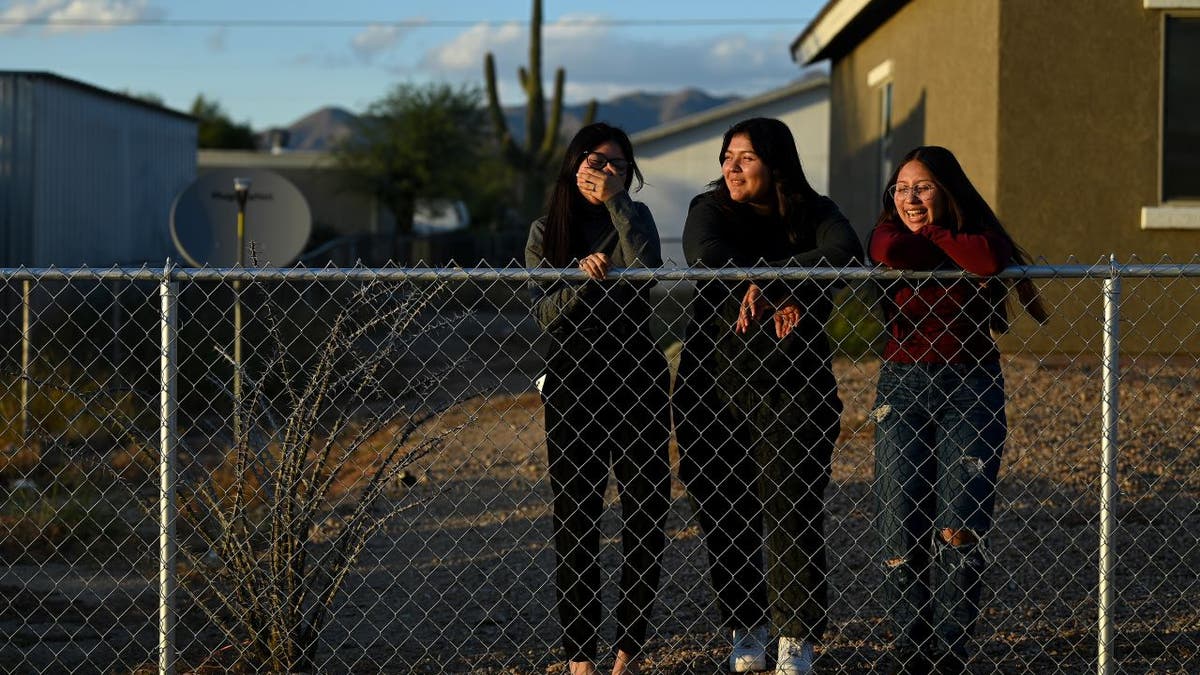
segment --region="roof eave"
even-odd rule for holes
[[[793,61],[801,65],[810,65],[818,61],[836,58],[852,50],[854,46],[903,6],[909,0],[829,0],[816,17],[792,43],[790,47]]]
[[[105,98],[117,100],[138,107],[148,109],[154,112],[192,122],[199,122],[195,116],[168,107],[164,104],[157,104],[122,93],[105,89],[95,85],[48,71],[18,70],[0,70],[0,75],[7,75],[54,82],[60,85],[71,87]]]
[[[274,154],[269,152],[249,150],[215,149],[200,149],[197,156],[197,163],[200,168],[205,170],[217,167],[235,167],[258,168],[273,170],[301,170],[324,169],[337,167],[331,152],[314,150],[297,150]]]

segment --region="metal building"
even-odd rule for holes
[[[160,265],[172,253],[168,224],[173,198],[196,177],[197,128],[195,118],[166,108],[46,72],[0,71],[0,266],[101,266],[136,264],[149,261]]]

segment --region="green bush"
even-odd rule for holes
[[[871,302],[866,293],[860,288],[847,287],[838,292],[834,298],[834,309],[826,325],[826,331],[835,355],[855,360],[878,356],[882,348],[881,340],[884,335],[884,328],[878,318],[871,310]]]

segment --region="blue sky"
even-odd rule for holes
[[[185,111],[198,93],[217,100],[236,121],[248,121],[257,129],[290,123],[323,105],[336,105],[358,112],[396,83],[440,81],[482,84],[482,55],[491,50],[496,56],[502,98],[508,103],[523,100],[516,83],[516,69],[527,62],[527,28],[530,0],[340,0],[336,2],[261,0],[7,0],[0,2],[0,69],[49,71],[109,89],[158,94],[171,107]],[[543,74],[548,86],[555,65],[567,67],[567,99],[605,98],[634,90],[669,91],[692,86],[716,94],[754,94],[786,83],[801,73],[788,54],[788,44],[819,11],[825,0],[756,0],[744,3],[670,0],[612,0],[602,3],[569,0],[545,0]],[[164,24],[107,26],[103,23],[148,21]],[[282,26],[279,21],[310,22],[317,25]]]

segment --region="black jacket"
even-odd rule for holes
[[[533,313],[539,324],[550,335],[562,340],[576,333],[594,336],[605,334],[618,338],[627,336],[636,330],[649,330],[650,309],[647,290],[653,283],[632,283],[625,281],[599,281],[571,282],[560,280],[551,282],[530,282],[530,290]],[[572,259],[577,260],[598,251],[607,254],[613,267],[659,267],[662,263],[658,232],[648,207],[631,199],[627,192],[622,192],[601,206],[589,206],[572,225]],[[550,267],[544,259],[545,217],[532,222],[525,251],[526,267],[531,268]]]
[[[712,191],[693,198],[683,232],[683,248],[689,265],[713,268],[730,267],[843,267],[862,259],[862,248],[856,233],[832,200],[819,196],[807,206],[795,237],[789,237],[782,221],[775,216],[757,214],[749,205],[722,204]],[[699,283],[692,307],[693,317],[688,330],[688,347],[702,363],[718,349],[722,366],[706,365],[717,372],[735,370],[738,377],[754,379],[778,379],[782,369],[808,371],[815,363],[828,361],[830,351],[822,330],[832,308],[829,290],[832,282],[757,282],[770,302],[778,302],[791,295],[803,309],[801,322],[786,339],[777,339],[772,319],[758,320],[745,335],[735,334],[733,329],[748,282],[707,281]]]

